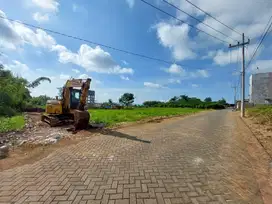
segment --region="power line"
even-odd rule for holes
[[[238,40],[232,38],[220,31],[207,24],[195,17],[186,12],[187,11],[182,10],[178,7],[173,4],[169,3],[167,0],[163,0],[164,2],[176,9],[184,13],[192,18],[206,26],[219,33],[225,36],[226,37],[227,37],[233,40],[238,42]]]
[[[252,55],[250,60],[248,64],[247,65],[246,69],[248,69],[250,64],[251,64],[251,63],[257,52],[262,43],[269,31],[272,25],[272,21],[271,20],[272,20],[272,16],[271,16],[264,30],[263,35],[259,43],[255,49],[253,55]],[[271,23],[269,22],[271,21]],[[270,26],[269,24],[270,23]]]
[[[177,64],[177,65],[190,68],[190,66],[181,64],[176,62],[173,62],[165,60],[158,58],[153,57],[142,54],[140,54],[133,52],[117,48],[107,45],[99,43],[85,39],[75,36],[74,36],[49,29],[27,23],[20,21],[19,21],[5,17],[4,17],[0,15],[0,18],[5,19],[9,21],[18,23],[24,25],[28,27],[34,28],[42,30],[59,35],[77,40],[85,42],[91,44],[96,45],[110,49],[128,54],[143,58],[155,61],[161,62],[167,64]],[[191,68],[193,68],[192,66]]]
[[[182,23],[186,24],[191,27],[210,36],[211,37],[212,37],[224,43],[225,43],[229,44],[230,43],[226,41],[219,38],[204,31],[196,27],[195,26],[188,23],[182,20],[167,12],[163,10],[148,2],[144,0],[139,0],[146,4],[155,9],[173,18],[181,22]]]
[[[189,4],[190,4],[204,13],[218,22],[231,30],[240,35],[243,35],[241,33],[232,28],[221,21],[220,21],[207,12],[202,9],[196,5],[191,2],[192,1],[186,0]]]

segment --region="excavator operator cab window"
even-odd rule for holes
[[[71,101],[70,108],[75,109],[78,107],[80,100],[81,90],[73,89],[71,91]]]

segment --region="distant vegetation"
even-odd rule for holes
[[[168,101],[169,102],[151,101],[146,101],[142,104],[146,107],[164,107],[183,108],[192,108],[211,109],[224,109],[227,104],[225,99],[223,97],[221,100],[217,101],[211,101],[213,100],[209,97],[207,97],[203,102],[201,99],[194,97],[190,97],[186,95],[182,95],[180,96],[175,96]]]

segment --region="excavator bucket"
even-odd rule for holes
[[[84,110],[85,111],[79,110],[74,110],[74,124],[75,130],[86,129],[87,129],[89,125],[90,115],[88,111]]]

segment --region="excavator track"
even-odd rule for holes
[[[73,122],[73,120],[67,117],[60,117],[60,115],[57,116],[44,114],[41,117],[41,121],[45,122],[51,126],[52,127],[60,126],[66,124],[72,124]]]
[[[60,125],[61,121],[58,121],[60,120],[56,117],[48,115],[42,115],[41,118],[42,121],[47,123],[48,124],[52,127],[54,127]]]

